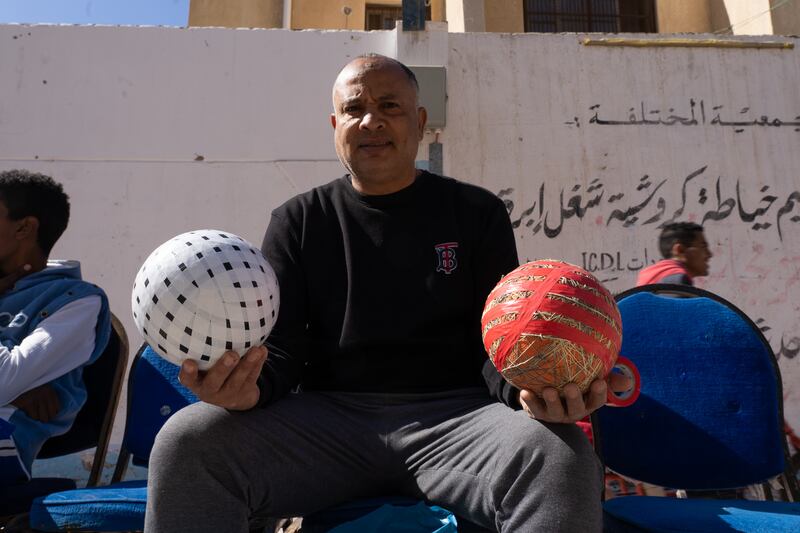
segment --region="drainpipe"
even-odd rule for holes
[[[402,0],[402,9],[403,23],[402,27],[403,31],[425,31],[426,0]]]
[[[291,29],[292,0],[283,0],[283,16],[282,27],[285,29]]]

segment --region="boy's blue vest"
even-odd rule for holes
[[[88,363],[48,383],[57,391],[60,402],[60,411],[54,419],[45,424],[32,419],[20,410],[16,410],[9,420],[15,427],[12,434],[22,463],[29,473],[34,459],[47,439],[53,436],[65,433],[71,426],[88,396],[82,378],[83,366],[95,361],[103,351],[109,340],[111,327],[110,312],[106,296],[102,289],[81,279],[80,266],[76,261],[50,261],[44,270],[24,277],[16,283],[12,290],[0,296],[0,341],[10,350],[34,330],[40,322],[70,302],[92,295],[100,296],[102,304],[95,330],[95,348]]]

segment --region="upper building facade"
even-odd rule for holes
[[[427,20],[448,23],[449,32],[605,32],[710,33],[744,35],[800,35],[800,2],[760,0],[418,0],[424,3]],[[309,29],[373,30],[394,28],[396,20],[402,19],[402,0],[190,0],[189,26]]]

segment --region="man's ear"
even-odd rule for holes
[[[427,121],[427,111],[424,107],[420,106],[418,109],[418,115],[419,135],[420,141],[424,136],[424,131]]]
[[[38,235],[39,221],[37,217],[31,216],[27,216],[15,222],[17,223],[17,228],[14,236],[19,240],[36,240]]]
[[[336,118],[334,113],[331,113],[330,118],[331,125],[335,131],[336,128]]]
[[[679,242],[675,242],[671,249],[671,258],[676,259],[683,258],[685,253],[686,248],[683,244]]]

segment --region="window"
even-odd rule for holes
[[[610,33],[625,32],[656,32],[655,9],[654,0],[524,0],[525,32],[606,32]]]
[[[378,30],[395,29],[396,21],[403,18],[401,6],[392,6],[371,4],[367,4],[365,8],[365,30]],[[431,20],[431,6],[426,6],[426,20]]]

